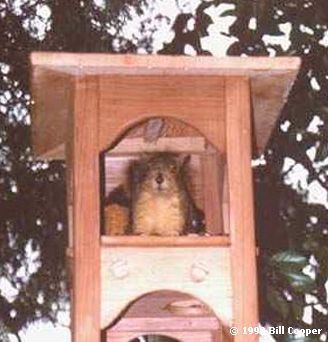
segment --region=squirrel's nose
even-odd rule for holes
[[[163,175],[160,173],[156,176],[155,180],[159,185],[163,183],[164,179]]]

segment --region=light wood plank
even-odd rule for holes
[[[277,57],[273,58],[263,57],[223,57],[217,58],[210,56],[203,56],[191,57],[187,56],[149,55],[130,55],[90,53],[67,53],[45,52],[35,52],[30,55],[32,64],[75,75],[92,74],[149,74],[162,74],[181,75],[198,74],[209,75],[250,76],[267,74],[288,73],[296,73],[300,66],[300,58],[294,57]]]
[[[230,247],[213,248],[201,247],[176,247],[172,248],[160,247],[147,248],[133,247],[116,247],[103,245],[101,249],[102,260],[101,264],[102,292],[102,315],[101,324],[102,328],[108,327],[132,303],[143,296],[156,291],[167,290],[175,291],[189,295],[198,299],[208,306],[223,324],[230,325],[232,321],[232,303],[231,262]],[[202,271],[205,278],[195,280],[196,271],[199,276]]]
[[[230,198],[229,216],[231,240],[233,293],[234,323],[240,330],[244,327],[253,327],[258,325],[258,307],[255,244],[253,197],[251,162],[250,87],[249,78],[226,78],[227,133],[227,160],[229,183],[229,200]],[[258,336],[254,335],[246,335],[238,334],[235,338],[236,342],[244,341],[251,342],[258,341]]]
[[[142,138],[134,138],[124,139],[112,149],[108,153],[108,155],[125,155],[135,153],[160,152],[166,151],[190,153],[201,153],[205,151],[206,142],[203,137],[164,137],[159,139],[155,142],[147,142]]]
[[[226,247],[230,246],[230,238],[227,236],[192,236],[170,237],[142,236],[102,236],[101,238],[102,246],[121,247],[147,247],[151,248],[156,247],[211,247],[215,246],[220,247]]]

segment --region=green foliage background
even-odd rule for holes
[[[328,329],[326,285],[328,274],[328,212],[326,207],[320,204],[309,203],[309,186],[313,181],[328,191],[327,175],[328,127],[328,48],[321,43],[328,27],[328,7],[325,0],[288,0],[284,1],[266,0],[199,1],[196,11],[181,10],[171,24],[174,34],[171,42],[166,42],[158,53],[167,54],[184,54],[186,45],[191,45],[197,54],[211,54],[202,47],[202,39],[209,34],[209,27],[214,23],[207,11],[224,3],[233,5],[220,16],[231,16],[236,18],[227,35],[235,39],[226,54],[247,56],[290,55],[301,56],[303,61],[301,71],[259,166],[254,167],[254,181],[256,192],[257,237],[260,248],[259,267],[261,302],[261,323],[266,324]],[[56,321],[58,310],[66,307],[68,299],[67,282],[65,267],[65,248],[67,241],[67,224],[65,208],[65,165],[60,162],[47,163],[34,159],[31,149],[30,134],[30,111],[32,103],[29,86],[29,52],[34,51],[51,51],[137,53],[141,48],[148,53],[153,53],[153,38],[157,28],[146,18],[141,22],[139,34],[143,39],[129,39],[124,36],[123,26],[134,16],[143,16],[157,1],[147,0],[104,1],[104,6],[97,6],[93,1],[41,0],[22,1],[6,0],[0,4],[0,220],[0,279],[6,279],[17,292],[10,300],[0,291],[0,316],[7,329],[16,334],[30,323],[39,319]],[[281,24],[291,23],[290,46],[286,51],[279,45],[265,43],[265,35],[282,37]],[[296,166],[301,164],[308,172],[307,185],[299,184],[293,188],[285,181]],[[307,130],[315,115],[323,122],[315,132]],[[312,310],[312,323],[302,321],[304,306]],[[43,5],[51,10],[48,18],[42,18],[38,12]],[[286,172],[283,168],[286,157],[296,162]],[[279,341],[293,340],[292,336],[276,336]],[[42,36],[37,24],[38,19],[45,29]],[[314,160],[306,152],[311,148],[315,150]],[[256,19],[256,27],[251,29],[249,23],[252,18]],[[302,272],[305,267],[313,273],[311,277]],[[310,86],[314,77],[320,89]],[[280,125],[287,122],[289,126],[287,130],[281,130]],[[37,266],[31,270],[31,257]],[[305,294],[311,294],[312,301],[306,300]],[[194,27],[188,26],[189,20],[194,20]],[[297,339],[297,341],[310,341],[310,339]],[[163,15],[161,20],[171,20]]]

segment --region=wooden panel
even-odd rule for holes
[[[193,138],[197,137],[201,137],[201,133],[191,126],[185,124],[177,119],[167,117],[165,118],[161,118],[161,127],[158,132],[160,133],[158,137],[191,137]],[[155,121],[151,119],[143,122],[133,127],[127,132],[126,137],[131,138],[141,137],[146,138],[147,132],[149,126],[148,125],[151,121],[153,122]],[[156,121],[159,122],[159,120],[157,117]]]
[[[73,236],[73,286],[74,290],[73,297],[73,313],[72,322],[73,342],[100,342],[100,241],[99,236],[100,232],[99,213],[99,179],[98,138],[98,82],[96,77],[85,78],[81,77],[76,81],[74,97],[74,117],[72,124],[73,140],[70,146],[72,158],[72,168],[73,220],[74,227]]]
[[[176,339],[179,341],[184,342],[220,342],[222,341],[217,339],[215,340],[212,339],[212,332],[208,331],[194,331],[190,332],[178,331],[174,332],[170,331],[162,331],[162,335]],[[151,331],[140,331],[139,333],[133,332],[113,332],[108,335],[107,342],[129,342],[133,339],[141,336],[148,335],[156,335],[156,333]]]
[[[127,129],[138,122],[154,116],[173,117],[196,128],[216,147],[220,150],[224,150],[225,142],[224,105],[224,79],[219,77],[185,76],[122,76],[114,75],[101,77],[100,94],[100,149],[104,150]]]
[[[224,234],[225,234],[229,235],[230,233],[229,211],[229,185],[227,165],[224,165],[223,176],[223,182],[222,201],[222,216],[223,220]]]
[[[257,288],[256,264],[255,253],[255,235],[252,182],[251,161],[250,95],[249,82],[248,78],[236,78],[226,78],[227,124],[227,159],[229,183],[230,215],[230,230],[231,240],[232,262],[233,295],[234,307],[234,325],[240,330],[244,327],[253,327],[258,325]],[[242,335],[240,334],[235,337],[235,342],[244,341],[258,341],[258,336],[254,335]]]
[[[271,135],[277,119],[278,118],[283,105],[287,100],[288,95],[292,85],[291,79],[289,74],[283,74],[281,75],[267,75],[259,77],[254,77],[251,82],[251,91],[253,110],[254,123],[256,143],[257,149],[262,152]]]
[[[134,138],[124,139],[112,149],[109,152],[110,155],[121,155],[135,153],[158,152],[169,151],[179,153],[177,152],[194,153],[201,153],[205,151],[205,139],[201,137],[163,137],[154,142],[147,142],[142,138]]]
[[[57,158],[58,154],[64,156],[64,144],[67,140],[67,118],[70,113],[72,97],[72,86],[73,88],[72,76],[63,73],[46,70],[38,68],[33,68],[32,73],[33,73],[32,92],[34,102],[32,113],[32,140],[34,151],[37,155],[42,155],[48,159]]]
[[[110,192],[118,186],[123,185],[126,190],[128,190],[129,175],[128,174],[129,170],[129,166],[132,160],[138,159],[138,155],[113,156],[109,154],[106,154],[104,160],[104,176],[105,196],[108,196]]]
[[[218,247],[226,247],[230,246],[230,240],[228,236],[191,236],[171,237],[141,236],[102,236],[101,240],[103,246],[122,247],[147,247],[151,248],[156,247],[211,247],[215,246]]]
[[[213,235],[223,234],[224,229],[223,226],[222,200],[223,178],[224,167],[223,161],[214,150],[202,155],[202,163],[203,185],[204,201],[204,205],[206,220],[206,227],[208,232]]]
[[[143,295],[152,292],[162,290],[169,290],[181,292],[193,296],[208,305],[223,324],[229,325],[232,320],[232,304],[230,254],[230,248],[204,248],[199,247],[191,248],[152,248],[110,247],[103,246],[102,251],[101,269],[102,287],[102,311],[101,325],[104,329],[132,302]],[[202,269],[206,274],[203,281],[195,281],[195,276],[200,275]]]

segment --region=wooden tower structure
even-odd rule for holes
[[[251,168],[251,131],[253,127],[258,153],[262,152],[297,73],[300,62],[298,58],[242,58],[236,57],[222,58],[206,57],[49,53],[38,53],[31,55],[32,73],[31,82],[35,103],[33,111],[33,144],[36,155],[43,159],[66,159],[68,174],[68,209],[70,221],[70,245],[73,277],[72,328],[74,342],[99,342],[103,330],[118,331],[117,325],[111,326],[130,304],[147,295],[169,290],[191,295],[207,305],[218,319],[224,332],[223,341],[257,341],[257,335],[229,335],[229,327],[254,327],[258,325],[258,307],[256,269],[256,250],[254,234],[252,175]],[[208,234],[201,236],[157,237],[149,236],[112,236],[101,234],[101,197],[123,181],[123,175],[130,160],[137,157],[141,152],[165,150],[191,153],[195,200],[204,211]],[[145,124],[155,118],[161,118],[165,124],[165,133],[154,142],[147,141],[144,136]],[[144,323],[142,329],[134,328],[127,334],[106,335],[109,341],[123,341],[133,337],[132,330],[144,332],[155,330]],[[181,325],[178,336],[185,341],[196,341],[186,334],[189,325]],[[210,341],[221,341],[221,337],[211,334]],[[215,329],[210,317],[207,327]],[[157,329],[162,321],[156,319]]]

